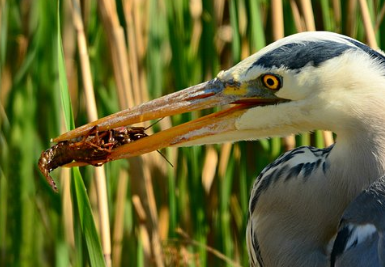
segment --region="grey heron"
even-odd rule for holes
[[[59,142],[86,135],[96,125],[102,131],[126,125],[195,110],[232,104],[232,107],[171,128],[142,139],[112,149],[105,160],[93,163],[100,164],[110,160],[135,156],[169,146],[187,146],[258,139],[275,136],[283,136],[316,130],[331,130],[337,135],[337,141],[333,146],[323,149],[300,147],[286,153],[265,168],[256,180],[251,191],[249,206],[249,220],[247,228],[247,242],[251,266],[326,266],[344,264],[343,255],[359,247],[368,254],[362,259],[367,262],[370,255],[379,255],[378,250],[373,250],[376,246],[365,245],[377,234],[377,243],[384,240],[379,230],[354,228],[354,236],[344,236],[350,243],[339,242],[333,247],[340,221],[346,209],[362,191],[366,189],[385,173],[385,57],[383,53],[372,49],[360,42],[345,36],[328,32],[307,32],[290,36],[273,43],[226,71],[220,72],[215,79],[148,102],[129,110],[125,110],[83,126],[57,137],[54,141]],[[366,212],[365,216],[384,217],[383,209],[372,209],[378,215]],[[383,266],[382,252],[373,266]],[[371,218],[367,218],[367,223],[371,223]],[[349,261],[353,265],[358,261]],[[354,210],[347,215],[354,215]]]

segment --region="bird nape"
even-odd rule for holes
[[[384,209],[373,209],[373,213],[366,213],[365,227],[352,226],[343,236],[348,242],[334,242],[345,210],[360,193],[385,174],[385,70],[385,58],[382,52],[376,51],[349,37],[329,32],[307,32],[290,36],[273,43],[226,71],[220,72],[215,79],[154,100],[131,109],[122,111],[78,128],[55,138],[55,142],[74,142],[85,136],[96,126],[103,132],[126,125],[201,109],[232,104],[231,107],[120,146],[109,146],[105,158],[93,164],[100,164],[112,160],[135,156],[169,146],[187,146],[257,139],[320,130],[331,130],[337,135],[337,141],[333,146],[323,149],[300,147],[286,153],[265,168],[257,178],[251,191],[249,206],[249,220],[247,228],[247,242],[251,266],[344,266],[348,262],[350,267],[365,261],[370,266],[384,266],[383,254],[384,242],[379,236],[384,230],[376,228],[375,220],[384,219]],[[362,261],[346,261],[344,255],[357,250],[361,251]],[[80,158],[71,165],[83,164]],[[356,211],[349,210],[350,215]]]

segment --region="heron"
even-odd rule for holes
[[[189,146],[250,140],[310,132],[316,130],[327,130],[336,133],[336,143],[324,149],[303,146],[287,152],[266,167],[256,179],[251,191],[249,206],[249,218],[246,233],[247,244],[251,266],[362,266],[362,261],[372,266],[384,266],[384,237],[384,200],[374,199],[375,207],[366,203],[367,199],[376,195],[368,192],[383,190],[384,179],[378,179],[385,174],[385,56],[381,51],[377,51],[350,37],[329,32],[306,32],[288,36],[267,46],[226,71],[221,71],[214,79],[162,97],[77,128],[54,139],[56,143],[84,136],[96,125],[101,131],[167,116],[224,105],[222,110],[162,131],[137,141],[114,148],[102,163],[112,160],[140,155],[168,146]],[[360,261],[353,258],[361,255]]]

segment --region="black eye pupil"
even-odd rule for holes
[[[269,86],[273,86],[275,83],[273,79],[272,78],[268,78],[267,81],[266,81]]]

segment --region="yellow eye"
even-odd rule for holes
[[[265,86],[269,89],[273,90],[277,90],[281,88],[281,79],[278,77],[272,74],[267,74],[262,77],[262,81],[264,85]]]

